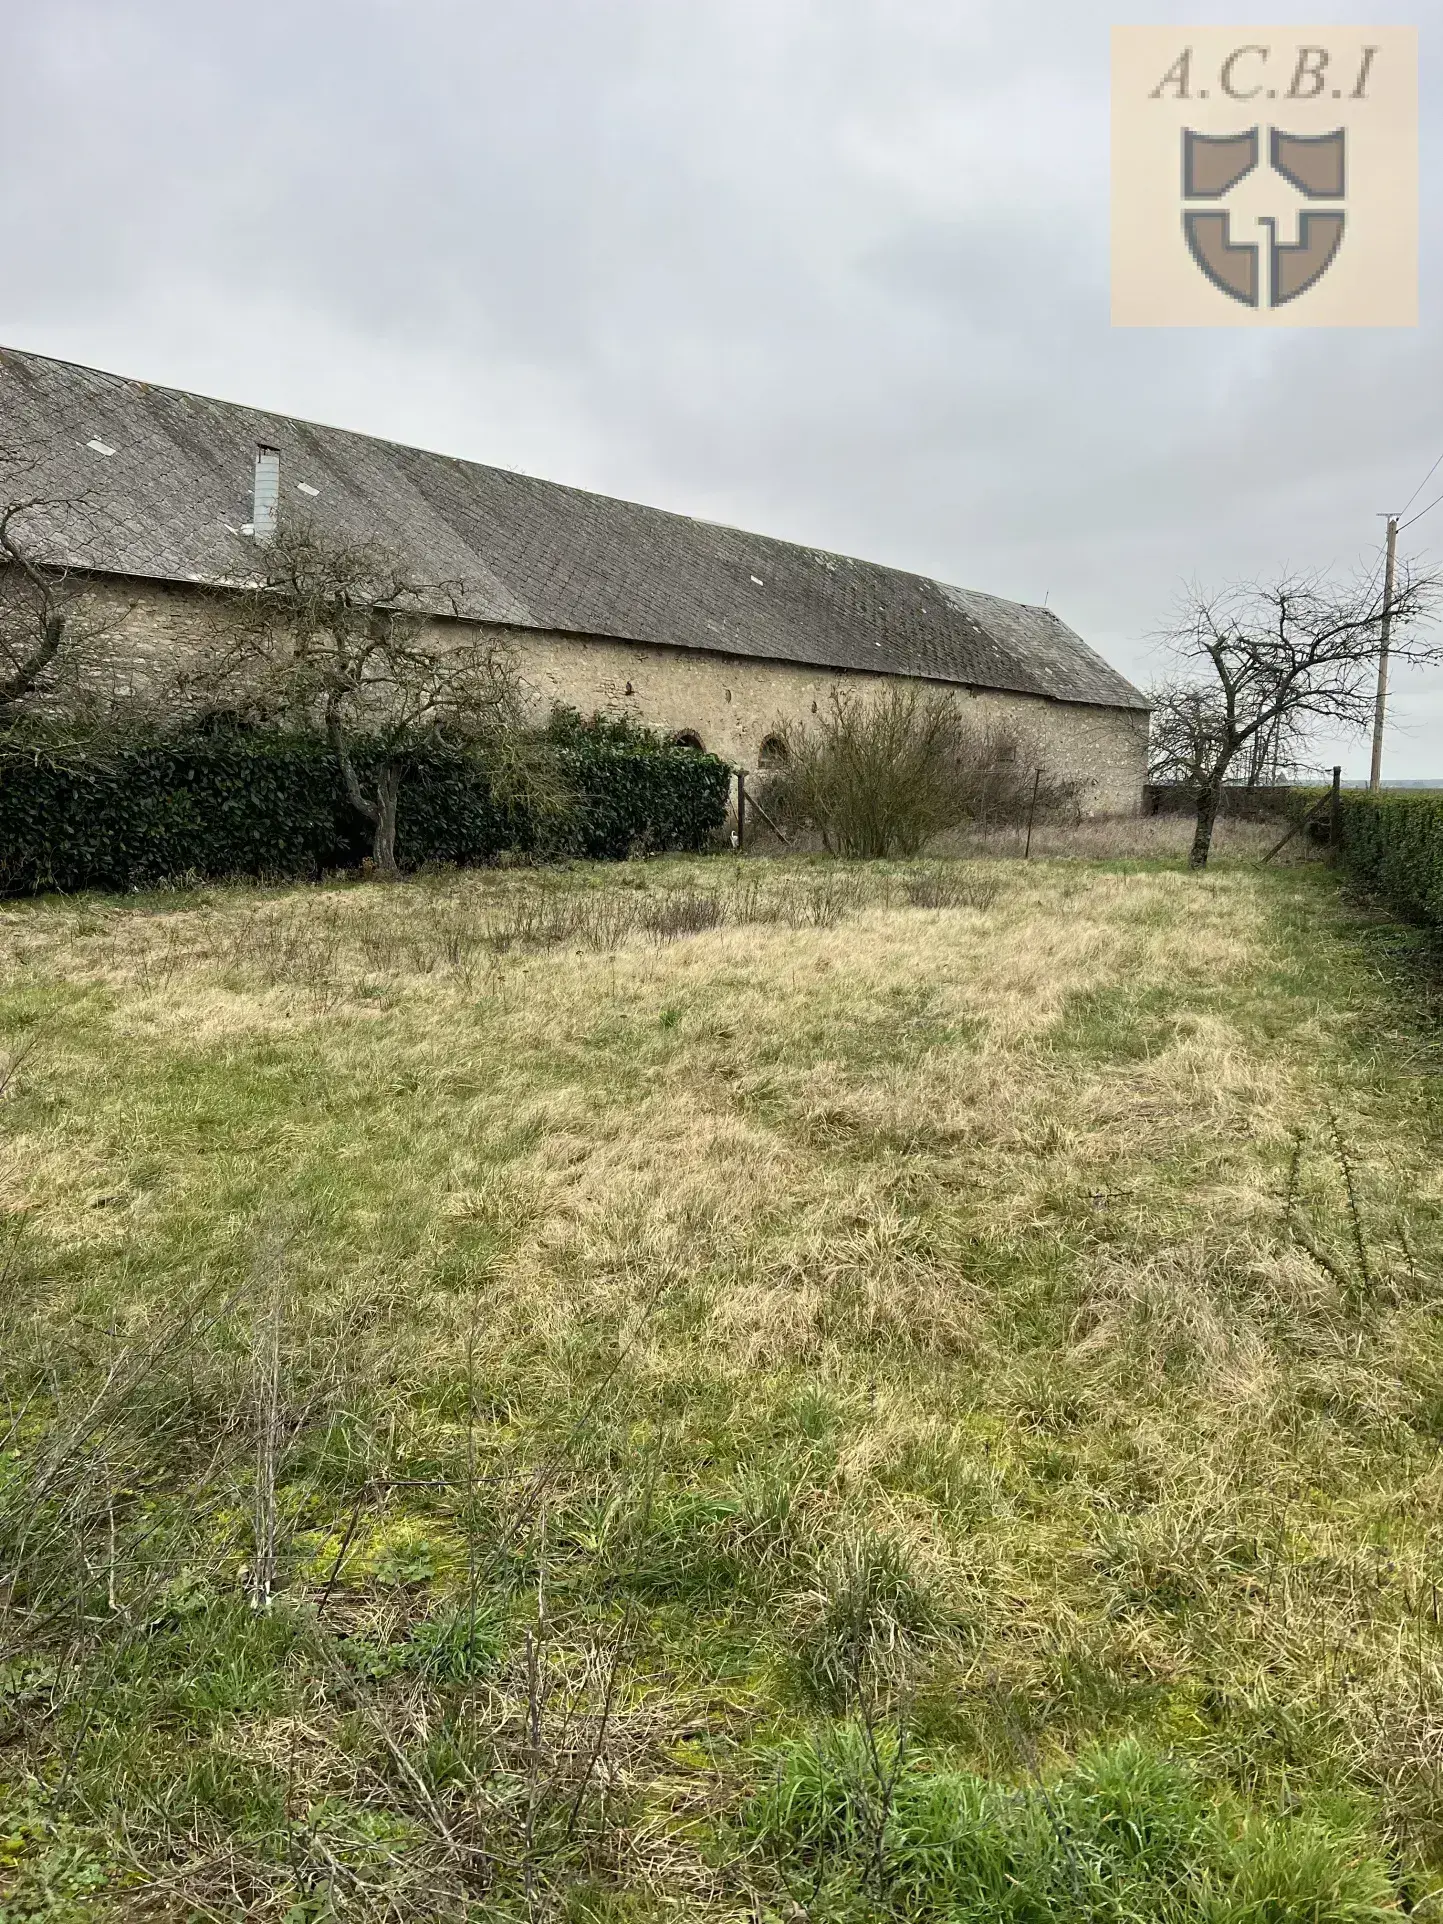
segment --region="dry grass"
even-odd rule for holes
[[[725,1815],[765,1777],[777,1737],[857,1705],[905,1713],[933,1759],[1016,1778],[1125,1732],[1190,1755],[1208,1780],[1275,1809],[1361,1798],[1415,1898],[1443,1860],[1443,1688],[1437,1615],[1440,1223],[1438,1057],[1386,945],[1316,871],[1137,866],[1137,842],[1092,865],[1072,860],[902,865],[671,863],[553,875],[442,875],[404,886],[34,904],[5,912],[0,1023],[22,1062],[6,1089],[6,1752],[26,1903],[140,1905],[170,1916],[553,1916],[750,1915],[769,1873],[728,1848]],[[257,1554],[274,1536],[275,1604],[256,1615]]]
[[[1193,819],[1183,815],[1100,817],[1076,820],[1065,813],[1038,812],[1032,835],[1031,854],[1038,859],[1074,859],[1092,863],[1179,861],[1185,857],[1193,836]],[[1026,821],[979,826],[976,822],[938,837],[930,846],[932,855],[946,859],[1022,856],[1027,845]],[[1286,824],[1225,818],[1217,824],[1213,847],[1222,862],[1259,858],[1281,839]],[[748,846],[771,857],[787,851],[762,817],[753,816],[748,829]],[[787,847],[794,853],[815,854],[821,851],[820,837],[794,831]],[[1275,859],[1284,867],[1310,860],[1309,851],[1296,839]]]
[[[1171,860],[1184,858],[1193,838],[1194,820],[1185,815],[1159,815],[1148,817],[1106,817],[1076,821],[1039,818],[1033,829],[1031,850],[1033,857],[1079,859],[1089,861]],[[1213,847],[1221,860],[1255,859],[1280,842],[1286,823],[1224,819],[1217,824]],[[1021,856],[1026,842],[1026,827],[1014,823],[981,830],[973,828],[956,838],[955,854]],[[1295,841],[1280,859],[1288,863],[1300,859],[1303,851]]]

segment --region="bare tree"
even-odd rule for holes
[[[38,715],[72,722],[97,706],[106,691],[100,685],[124,611],[99,607],[86,577],[57,558],[56,526],[84,519],[91,510],[86,494],[61,498],[36,486],[36,464],[11,451],[0,450],[0,729]]]
[[[1224,785],[1240,754],[1258,780],[1270,757],[1295,760],[1311,729],[1362,730],[1370,723],[1384,604],[1382,591],[1374,579],[1340,587],[1319,576],[1286,576],[1273,583],[1242,587],[1213,596],[1193,591],[1185,601],[1178,624],[1165,638],[1182,671],[1167,687],[1153,726],[1160,734],[1152,765],[1197,785],[1197,816],[1189,866],[1206,866]],[[1393,657],[1416,663],[1438,659],[1441,645],[1419,631],[1439,603],[1439,578],[1405,571],[1390,600]]]
[[[395,876],[398,799],[406,775],[424,752],[440,744],[484,749],[497,788],[512,795],[524,789],[533,806],[561,806],[556,784],[522,739],[522,707],[516,673],[506,650],[469,623],[437,621],[435,612],[460,612],[462,584],[423,582],[402,556],[377,539],[350,538],[301,517],[281,520],[270,539],[249,546],[239,602],[192,673],[186,693],[206,706],[320,729],[336,755],[348,800],[372,829],[373,859],[380,875]]]

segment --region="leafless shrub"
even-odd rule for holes
[[[1054,775],[1048,769],[1046,751],[1034,730],[1009,720],[991,722],[976,731],[961,770],[970,819],[986,831],[1021,824],[1031,819],[1045,821],[1075,817],[1078,785]]]
[[[638,934],[663,942],[728,926],[779,924],[794,928],[829,927],[864,904],[870,891],[862,878],[823,874],[803,882],[788,880],[774,886],[750,875],[725,888],[665,890],[599,889],[580,891],[520,890],[505,903],[485,939],[493,949],[574,947],[580,950],[607,951]]]
[[[1002,885],[995,876],[982,875],[961,867],[947,865],[913,872],[903,879],[905,897],[911,906],[932,909],[965,907],[984,911],[994,905]]]
[[[64,1346],[45,1343],[45,1379],[30,1398],[25,1447],[18,1453],[0,1505],[0,1663],[52,1641],[58,1627],[72,1624],[71,1637],[90,1643],[103,1632],[106,1612],[127,1621],[141,1620],[175,1576],[163,1553],[170,1524],[150,1518],[135,1493],[159,1477],[172,1478],[166,1403],[183,1360],[202,1351],[234,1307],[211,1284],[202,1284],[169,1311],[130,1331],[112,1329],[95,1356],[81,1332],[70,1334]],[[232,1419],[221,1425],[188,1500],[209,1506],[216,1501],[208,1479],[240,1426],[234,1404]],[[103,1571],[105,1609],[96,1617],[95,1592]],[[42,1365],[39,1354],[23,1358],[32,1370]]]
[[[720,925],[724,916],[723,902],[717,894],[691,890],[668,894],[644,906],[641,926],[660,941],[710,930]]]
[[[829,852],[866,859],[914,855],[936,836],[971,819],[1009,820],[1027,811],[1037,781],[1039,807],[1055,808],[1068,790],[1044,775],[1034,746],[1012,727],[975,728],[964,716],[953,695],[909,686],[888,686],[868,699],[844,691],[833,694],[830,710],[814,727],[793,729],[787,737],[788,763],[769,786],[768,804],[781,820],[797,828],[817,830]]]
[[[513,948],[543,949],[570,946],[580,950],[607,951],[641,927],[641,910],[629,893],[601,889],[582,891],[520,890],[509,899],[486,940],[498,953]]]
[[[861,876],[824,873],[780,892],[778,919],[793,928],[825,928],[834,926],[847,914],[859,911],[870,897],[866,879]]]

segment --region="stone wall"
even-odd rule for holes
[[[833,691],[874,687],[883,677],[648,644],[514,628],[494,630],[513,655],[538,718],[559,701],[588,714],[600,710],[627,714],[666,733],[694,735],[704,748],[747,770],[760,766],[763,742],[783,729],[807,724],[823,711]],[[1138,813],[1146,770],[1147,717],[1145,713],[957,686],[954,691],[981,728],[1002,723],[1015,728],[1052,778],[1074,783],[1085,815]],[[97,584],[96,597],[117,615],[115,686],[139,693],[158,670],[186,658],[225,622],[225,603],[213,595],[180,585],[128,581]],[[439,640],[449,624],[436,624]]]
[[[704,748],[750,771],[761,764],[763,743],[786,728],[806,725],[824,710],[833,691],[873,687],[881,677],[637,643],[509,629],[506,634],[532,696],[542,709],[563,701],[587,713],[600,709],[626,713],[667,733],[693,733]],[[954,691],[981,728],[1003,722],[1015,727],[1053,778],[1076,783],[1082,811],[1088,814],[1138,813],[1146,769],[1147,716],[1141,713],[956,686]]]

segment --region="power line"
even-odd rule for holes
[[[1413,501],[1426,485],[1443,462],[1443,454],[1440,454],[1399,511],[1400,516],[1406,514]],[[1426,509],[1420,512],[1426,513]]]
[[[1413,516],[1406,522],[1402,523],[1402,529],[1410,527],[1443,501],[1443,493],[1433,499],[1430,503]],[[1442,456],[1439,460],[1443,460]],[[1415,490],[1415,498],[1417,491]]]

